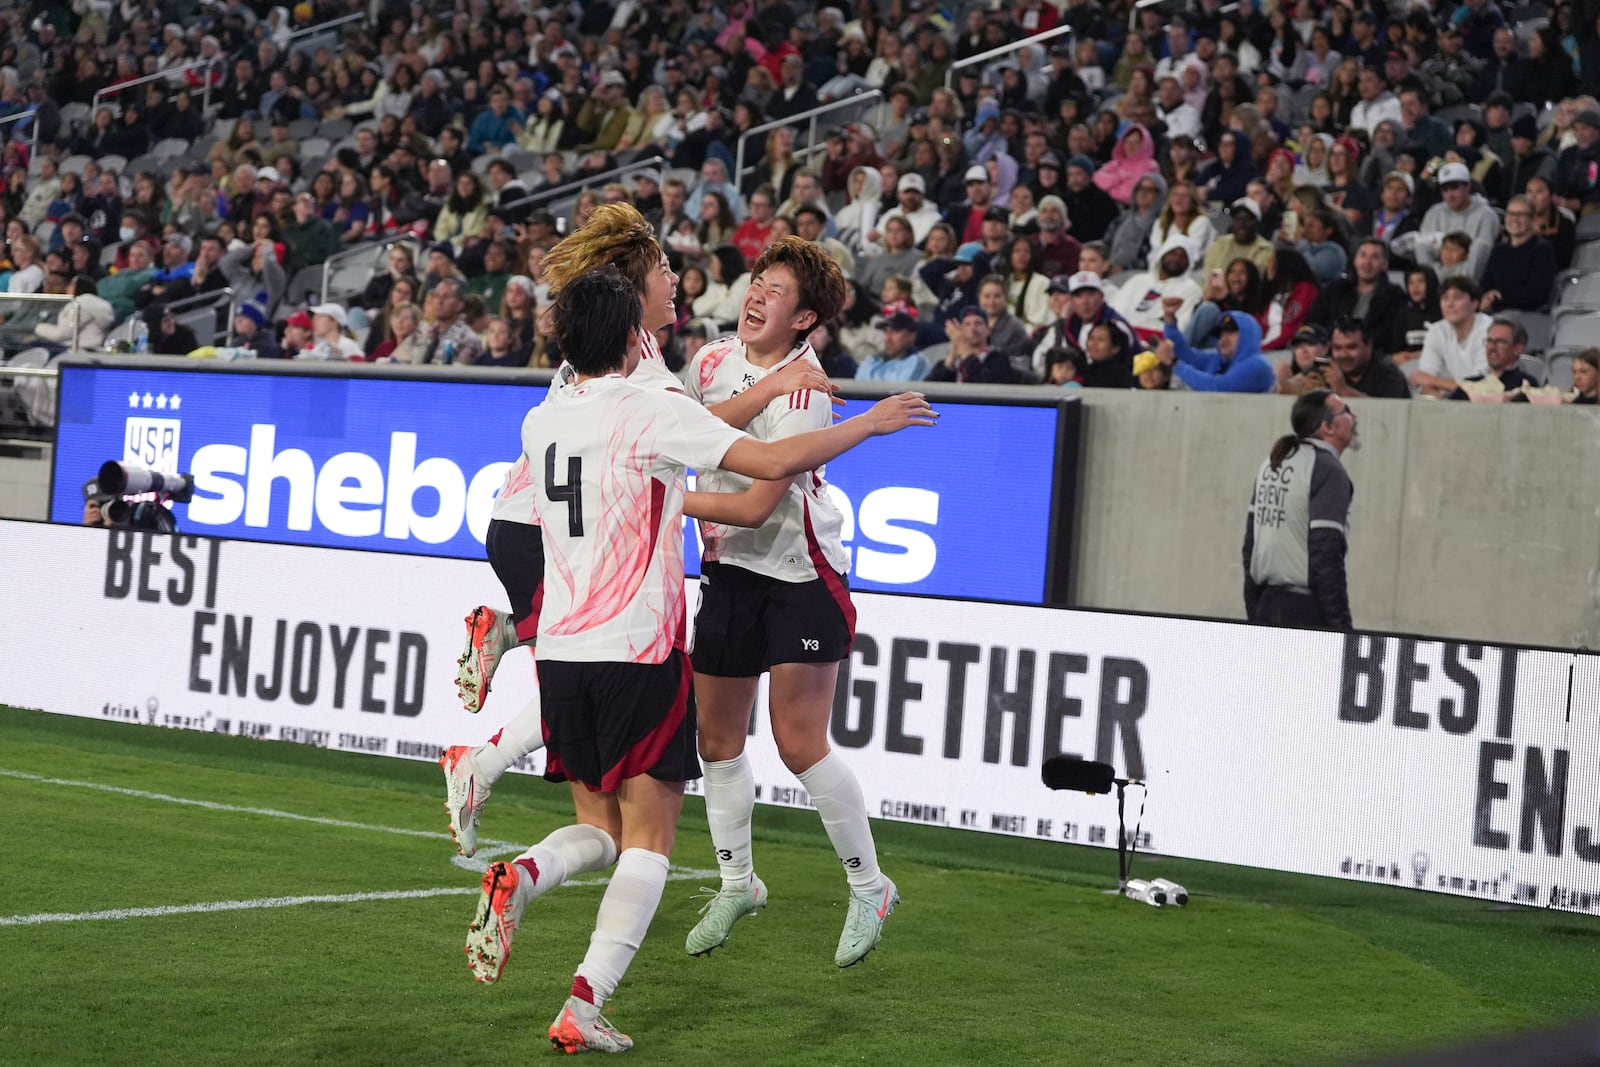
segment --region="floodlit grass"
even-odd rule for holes
[[[1594,1009],[1600,925],[1588,918],[1532,910],[1489,911],[1483,903],[1350,883],[1149,857],[1138,873],[1174,877],[1196,892],[1190,908],[1159,910],[1104,894],[1116,861],[1108,851],[875,821],[883,862],[905,897],[877,953],[843,973],[831,961],[843,914],[843,878],[813,814],[762,807],[756,811],[758,868],[773,891],[770,908],[738,926],[728,947],[703,960],[683,954],[701,877],[670,882],[650,935],[608,1013],[638,1043],[630,1058],[644,1064],[1205,1064],[1328,1063],[1573,1018]],[[475,894],[0,927],[0,1061],[23,1063],[507,1063],[554,1055],[544,1036],[586,946],[601,888],[591,883],[549,893],[528,911],[505,980],[492,987],[471,982],[461,947]],[[210,802],[214,807],[0,775],[6,834],[0,861],[0,917],[311,895],[475,888],[478,875],[452,863],[433,765],[0,709],[0,770]],[[516,775],[497,786],[482,832],[494,840],[530,843],[571,815],[565,791]],[[713,868],[700,802],[689,800],[673,862],[681,868]],[[271,809],[365,825],[336,826],[226,808]]]

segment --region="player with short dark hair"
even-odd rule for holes
[[[542,530],[551,570],[563,579],[549,584],[539,610],[536,657],[548,750],[546,779],[570,782],[577,818],[510,862],[490,865],[465,943],[469,964],[478,981],[499,979],[511,955],[513,933],[528,903],[570,877],[616,864],[568,999],[548,1031],[552,1043],[565,1051],[626,1051],[633,1043],[600,1015],[646,934],[664,888],[685,781],[698,776],[690,662],[679,644],[684,593],[682,523],[684,468],[733,470],[752,478],[780,479],[817,468],[870,436],[934,422],[934,413],[921,394],[901,394],[880,402],[864,416],[774,443],[756,441],[681,394],[639,387],[626,378],[641,358],[640,297],[615,268],[591,272],[564,287],[554,305],[555,336],[574,369],[574,380],[528,414],[522,428],[523,453],[532,458],[536,491],[528,497]]]
[[[842,758],[829,749],[827,734],[839,664],[850,655],[856,617],[847,586],[849,555],[841,542],[842,515],[831,502],[820,466],[792,479],[758,482],[727,471],[700,471],[697,485],[717,495],[694,494],[690,512],[700,516],[703,547],[701,593],[693,649],[708,820],[723,882],[685,943],[689,954],[705,955],[726,943],[734,922],[766,905],[768,888],[754,872],[750,826],[754,803],[754,775],[743,753],[761,674],[770,672],[770,721],[781,758],[809,792],[843,866],[849,883],[849,908],[834,961],[842,968],[858,962],[879,943],[884,921],[899,900],[895,884],[880,872],[860,785]],[[706,345],[688,374],[689,392],[709,405],[723,402],[796,363],[818,361],[805,336],[817,325],[831,320],[843,305],[847,287],[837,263],[817,245],[792,236],[770,246],[755,263],[735,336]],[[755,438],[778,442],[828,425],[831,417],[827,394],[800,390],[767,404],[747,428]]]

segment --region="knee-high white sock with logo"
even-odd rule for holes
[[[744,754],[731,760],[703,762],[704,786],[707,819],[725,889],[741,889],[747,886],[753,873],[751,827],[755,796],[754,774]]]
[[[882,887],[882,879],[862,793],[857,779],[839,755],[830,751],[829,755],[796,776],[810,795],[846,873],[852,893],[873,894]]]

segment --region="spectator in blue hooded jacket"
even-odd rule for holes
[[[1218,347],[1213,350],[1197,350],[1189,344],[1175,318],[1182,299],[1166,298],[1163,302],[1163,341],[1158,347],[1158,356],[1173,368],[1175,374],[1188,388],[1198,391],[1267,393],[1275,390],[1275,374],[1272,365],[1260,352],[1262,336],[1260,324],[1251,315],[1233,310],[1225,312],[1217,327]]]

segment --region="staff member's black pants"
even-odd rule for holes
[[[1312,595],[1296,591],[1280,586],[1267,586],[1262,592],[1257,605],[1255,622],[1291,628],[1329,629],[1318,603]]]

